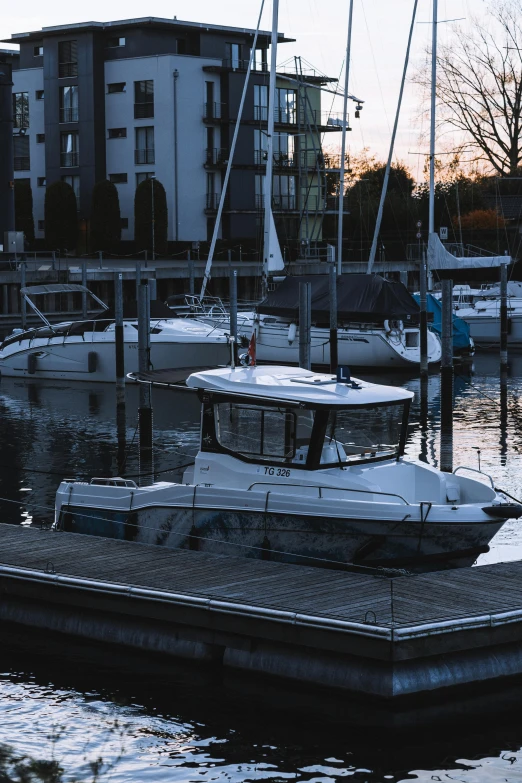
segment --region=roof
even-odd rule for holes
[[[272,366],[257,366],[253,367],[222,368],[192,373],[187,380],[187,387],[229,394],[288,401],[297,403],[302,402],[337,406],[395,403],[412,399],[413,393],[402,388],[369,383],[354,378],[357,388],[353,388],[350,384],[337,383],[335,377],[330,374],[320,374],[296,367]]]
[[[253,36],[257,33],[255,29],[218,25],[199,22],[194,22],[158,17],[143,17],[106,22],[92,21],[45,27],[40,30],[13,34],[10,39],[3,39],[4,44],[15,41],[33,39],[40,40],[42,37],[74,30],[81,31],[94,30],[116,30],[120,28],[153,26],[158,28],[165,27],[179,28],[184,27],[190,29],[227,33],[244,34]],[[278,33],[278,42],[282,43],[296,40],[288,38],[282,33]],[[271,32],[259,30],[259,36],[271,37]]]

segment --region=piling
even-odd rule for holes
[[[299,366],[307,370],[311,369],[311,283],[299,283]]]
[[[337,283],[337,265],[335,261],[329,263],[329,288],[330,310],[330,371],[335,374],[338,364],[338,330]]]
[[[141,282],[141,262],[137,260],[136,265],[136,270],[135,274],[136,280],[135,279],[136,287],[136,301],[138,301]]]
[[[27,327],[27,304],[24,296],[21,293],[21,326],[24,331]],[[21,289],[24,289],[26,286],[26,265],[23,261],[20,265],[20,269]]]
[[[103,265],[103,251],[98,251],[99,263],[99,268],[102,269]]]
[[[453,280],[443,280],[442,285],[442,349],[440,377],[441,381],[441,441],[440,470],[447,472],[452,472],[453,452],[453,341]]]
[[[188,267],[189,287],[189,294],[193,297],[195,290],[195,282],[194,267],[194,263],[191,257],[190,249],[187,254]]]
[[[234,363],[237,358],[237,270],[233,269],[230,274],[230,336],[232,344],[232,348],[234,359]]]
[[[86,321],[88,314],[87,291],[82,291],[82,318]],[[81,264],[82,278],[82,285],[85,289],[87,285],[87,265],[85,261]]]
[[[150,384],[140,383],[139,388],[139,464],[140,485],[150,484],[153,480],[153,423]],[[138,303],[138,347],[139,369],[140,374],[148,372],[150,368],[150,305],[148,284],[142,283],[139,290]]]
[[[149,297],[151,301],[153,300],[157,300],[157,282],[155,278],[150,278],[148,279],[149,291]]]
[[[115,313],[115,352],[116,380],[124,383],[125,376],[124,359],[124,337],[123,314],[123,274],[120,272],[114,272],[114,291]]]
[[[427,315],[427,285],[426,252],[423,251],[420,263],[420,371],[421,377],[428,377],[428,338]]]
[[[502,264],[500,268],[501,273],[500,284],[500,360],[501,372],[505,372],[507,369],[508,357],[507,345],[508,339],[508,323],[507,300],[507,265]]]
[[[501,369],[500,376],[500,436],[499,440],[500,444],[500,463],[503,468],[507,462],[508,442],[508,435],[507,431],[508,427],[508,373],[506,369]]]

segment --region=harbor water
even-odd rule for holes
[[[141,656],[12,627],[3,629],[0,650],[0,781],[207,781],[294,780],[325,783],[350,777],[356,782],[400,780],[484,782],[517,781],[522,778],[522,682],[460,694],[456,701],[443,696],[431,703],[406,703],[394,715],[381,705],[283,686],[148,656]],[[123,474],[138,478],[137,412],[138,388],[126,387],[125,419],[116,417],[116,391],[112,385],[0,380],[0,504],[3,524],[47,525],[53,518],[54,494],[61,479]],[[454,388],[453,464],[481,468],[500,487],[519,498],[522,493],[522,356],[511,356],[507,383],[501,383],[497,354],[477,355],[473,368],[457,367]],[[191,393],[154,389],[155,474],[165,480],[175,480],[196,451],[199,432],[199,402]],[[438,374],[429,378],[425,401],[420,399],[420,380],[402,375],[360,375],[365,379],[406,386],[415,393],[406,453],[438,467],[440,458],[440,388]],[[505,525],[476,565],[522,559],[522,525],[514,521]]]

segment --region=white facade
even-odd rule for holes
[[[44,231],[38,228],[39,222],[44,220],[45,178],[46,173],[45,162],[45,142],[37,143],[37,134],[45,134],[44,113],[44,98],[37,98],[37,93],[44,90],[43,68],[13,70],[13,93],[27,92],[29,104],[29,126],[26,130],[26,135],[29,139],[30,170],[14,171],[15,179],[30,179],[33,198],[33,212],[36,238],[44,238]],[[19,129],[15,129],[14,133],[18,135]],[[38,185],[39,180],[42,184]]]
[[[217,65],[220,61],[184,55],[159,55],[155,56],[107,61],[105,65],[106,97],[106,168],[108,180],[114,174],[127,174],[127,182],[117,184],[122,218],[128,218],[128,228],[122,231],[122,239],[132,239],[134,235],[134,197],[138,173],[153,173],[166,189],[168,213],[168,240],[207,240],[207,219],[205,214],[206,180],[205,160],[206,140],[206,127],[203,121],[206,83],[213,80],[215,101],[219,102],[220,81],[218,75],[202,71],[205,65]],[[154,116],[150,118],[134,119],[134,81],[154,80]],[[135,129],[141,127],[154,127],[154,163],[135,164]],[[109,130],[118,128],[126,128],[126,138],[109,138]],[[125,82],[125,92],[108,92],[107,85]],[[219,132],[216,128],[215,145],[219,148]],[[177,157],[178,169],[176,173],[175,161]],[[178,202],[176,211],[176,191]]]

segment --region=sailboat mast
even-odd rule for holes
[[[437,41],[438,5],[438,0],[433,0],[432,42],[431,92],[430,136],[430,155],[429,178],[429,235],[433,234],[435,230],[435,138],[436,116],[436,75]]]
[[[346,136],[348,93],[350,63],[351,49],[352,26],[353,6],[353,0],[350,0],[348,26],[345,66],[344,96],[343,109],[341,147],[340,173],[339,192],[338,221],[337,256],[337,272],[340,277],[342,271],[342,244],[343,224],[344,202],[344,186],[345,164]]]
[[[271,247],[270,237],[272,220],[271,216],[272,198],[273,152],[274,119],[276,88],[277,48],[278,12],[279,0],[273,0],[273,8],[271,42],[271,57],[270,64],[268,106],[267,127],[267,157],[264,190],[264,226],[263,249],[263,267],[262,276],[263,296],[266,295]]]

